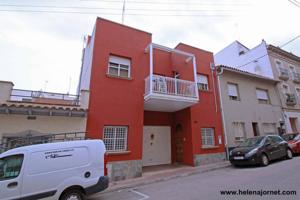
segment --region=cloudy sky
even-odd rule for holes
[[[123,0],[0,0],[0,80],[12,81],[17,89],[40,90],[67,93],[75,93],[80,71],[83,42],[84,35],[91,33],[97,16],[109,19],[118,22],[122,21],[122,15]],[[235,40],[238,40],[251,49],[265,39],[267,43],[279,46],[300,35],[300,1],[294,0],[188,0],[126,0],[124,23],[128,25],[153,33],[153,42],[174,48],[178,42],[183,42],[213,52],[217,52]],[[300,56],[300,37],[297,39],[283,48]]]

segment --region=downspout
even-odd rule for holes
[[[225,145],[226,155],[227,160],[229,160],[229,155],[228,146],[227,146],[228,144],[227,131],[226,127],[225,118],[223,107],[222,92],[221,93],[220,80],[220,75],[217,76],[218,80],[219,95],[220,97],[220,108],[222,116],[222,122],[223,126],[224,136],[225,142],[224,140]]]

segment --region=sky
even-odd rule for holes
[[[0,0],[0,80],[13,81],[15,89],[40,90],[54,92],[75,94],[77,88],[80,71],[84,36],[92,33],[95,22],[97,16],[122,23],[123,0]],[[124,24],[152,33],[152,42],[170,47],[174,47],[181,42],[216,53],[237,39],[249,48],[255,47],[264,39],[269,44],[279,46],[300,35],[300,0],[180,0],[125,0]],[[300,37],[294,41],[283,47],[283,49],[300,56]]]

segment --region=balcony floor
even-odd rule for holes
[[[145,96],[144,109],[144,110],[151,111],[170,112],[175,112],[191,106],[197,103],[198,103],[198,99],[196,98],[185,97],[172,95],[156,94],[155,93],[150,95]]]

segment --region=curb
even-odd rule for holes
[[[98,194],[103,194],[112,192],[124,190],[124,189],[135,188],[138,186],[142,186],[160,182],[162,182],[178,178],[182,177],[186,177],[201,173],[205,173],[208,172],[213,171],[231,166],[231,164],[229,163],[225,163],[221,166],[218,166],[206,169],[195,169],[195,171],[180,173],[166,177],[158,178],[151,180],[146,180],[139,182],[118,187],[110,189],[109,188],[106,190]]]

